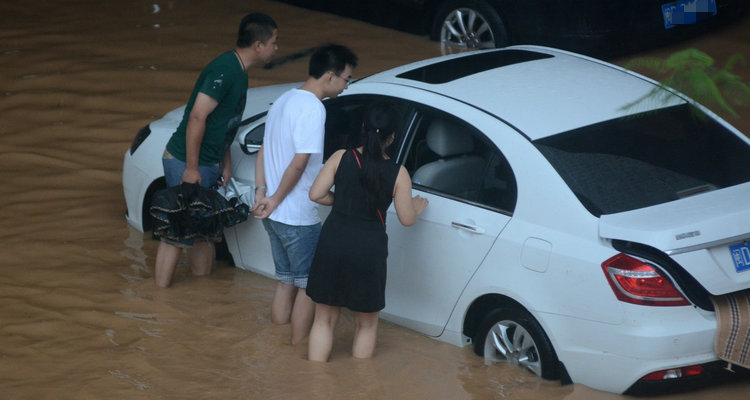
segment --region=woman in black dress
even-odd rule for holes
[[[386,261],[388,252],[385,225],[386,212],[393,201],[399,221],[406,226],[413,225],[427,206],[427,200],[419,196],[411,197],[411,179],[406,169],[388,158],[384,150],[394,141],[398,118],[398,111],[390,103],[380,102],[368,106],[363,115],[361,146],[356,149],[339,150],[329,158],[311,187],[310,198],[319,204],[332,206],[332,211],[324,223],[308,279],[307,294],[316,303],[315,316],[310,335],[308,358],[315,361],[327,361],[331,353],[334,329],[342,306],[354,311],[355,329],[352,353],[355,358],[370,358],[375,349],[379,311],[385,307]],[[335,193],[330,190],[335,184]]]

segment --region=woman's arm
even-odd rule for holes
[[[418,216],[424,211],[428,204],[428,200],[419,196],[411,197],[412,191],[411,179],[406,169],[401,165],[394,188],[394,204],[398,218],[402,225],[406,226],[410,226],[416,223]]]
[[[309,194],[310,200],[325,206],[329,206],[333,204],[333,193],[329,190],[333,187],[334,183],[335,174],[341,159],[346,150],[338,150],[327,160],[318,176],[316,178],[311,187]]]

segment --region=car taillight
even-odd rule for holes
[[[686,367],[675,368],[658,371],[653,372],[645,376],[640,380],[647,381],[657,381],[681,378],[696,376],[700,375],[704,373],[704,368],[700,365],[695,365]]]
[[[621,253],[601,263],[603,270],[617,298],[621,301],[639,305],[658,306],[681,306],[690,304],[686,299],[667,277],[662,274],[657,268],[648,263]]]
[[[138,131],[131,145],[130,150],[131,156],[137,149],[146,139],[150,135],[151,131],[150,129],[150,125],[146,125]]]

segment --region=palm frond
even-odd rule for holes
[[[724,70],[728,71],[732,70],[735,66],[737,64],[741,64],[739,65],[744,66],[748,65],[743,55],[739,54],[733,54],[727,61]]]
[[[689,48],[673,54],[666,59],[664,63],[664,68],[670,71],[677,72],[699,69],[704,70],[713,66],[714,62],[713,58],[698,50],[693,48]]]
[[[629,69],[648,69],[662,76],[659,83],[659,87],[638,99],[622,107],[623,110],[631,110],[641,104],[647,100],[665,102],[669,97],[669,92],[662,89],[673,88],[691,98],[710,107],[715,107],[736,118],[740,118],[739,114],[734,110],[733,106],[745,106],[750,104],[750,86],[742,81],[741,77],[731,72],[734,67],[747,65],[744,58],[741,54],[735,54],[728,59],[723,68],[718,69],[713,58],[707,54],[696,49],[692,48],[674,53],[664,60],[652,57],[636,58],[627,63],[625,67]]]

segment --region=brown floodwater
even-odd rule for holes
[[[152,280],[156,241],[126,225],[121,184],[122,157],[138,128],[185,102],[200,69],[214,56],[232,47],[238,20],[249,11],[269,12],[280,24],[280,58],[331,40],[351,46],[362,60],[354,74],[361,77],[399,64],[441,54],[439,45],[421,37],[269,1],[143,0],[3,0],[0,10],[0,332],[0,393],[12,399],[188,398],[235,399],[239,398],[402,399],[623,399],[579,385],[560,386],[508,365],[485,365],[470,349],[451,346],[389,323],[381,324],[376,358],[356,361],[349,357],[352,317],[345,312],[336,334],[332,363],[322,364],[305,361],[306,348],[288,344],[289,326],[271,326],[268,312],[275,282],[219,262],[209,278],[192,278],[184,261],[179,265],[172,289],[158,290]],[[738,51],[750,58],[750,31],[747,18],[741,25],[647,55],[661,55],[694,45],[722,61]],[[298,58],[268,70],[256,69],[251,72],[251,87],[304,79],[308,60]],[[747,399],[750,382],[739,382],[663,399]],[[750,113],[745,107],[742,119],[731,121],[748,134]],[[747,66],[736,71],[750,81]]]

